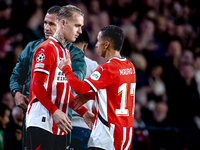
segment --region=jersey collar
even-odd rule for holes
[[[56,42],[65,50],[66,50],[62,44],[59,42],[61,41],[59,41],[54,37],[50,36],[49,38],[50,38]]]
[[[120,61],[126,61],[126,58],[124,57],[119,58],[117,57],[113,57],[108,60],[109,61],[113,59],[116,59]]]

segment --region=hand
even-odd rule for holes
[[[27,105],[26,100],[28,103],[29,99],[27,97],[19,92],[16,92],[14,99],[15,100],[15,104],[19,107],[23,109],[26,109],[27,107]]]
[[[64,133],[68,133],[67,131],[71,132],[72,126],[70,124],[71,122],[67,115],[68,114],[66,114],[60,110],[58,108],[53,114],[54,120],[57,125],[61,131],[66,132]]]
[[[88,101],[85,97],[85,95],[84,94],[80,94],[78,95],[73,98],[74,99],[73,102],[74,107],[75,111],[76,109],[80,109],[82,106],[83,105]]]
[[[66,59],[61,60],[58,66],[58,67],[61,71],[63,67],[67,65],[70,65],[71,63],[70,58],[69,60],[68,56],[66,56]]]
[[[93,127],[94,118],[94,114],[92,112],[88,111],[83,115],[83,118],[85,122],[88,126],[91,131]]]

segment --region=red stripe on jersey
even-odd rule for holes
[[[98,118],[99,110],[99,104],[98,93],[94,94],[96,95],[96,98],[94,112],[93,111],[94,115],[94,126],[96,127],[97,122]]]
[[[132,139],[133,135],[132,132],[133,134],[133,128],[131,127],[127,127],[115,126],[114,135],[114,145],[115,149],[120,150],[130,150],[131,148]]]
[[[68,104],[69,102],[70,95],[70,88],[71,87],[67,86],[66,91],[66,93],[69,93],[69,94],[66,94],[65,97],[62,109],[63,112],[66,113]]]
[[[62,135],[63,132],[60,130],[59,135]]]
[[[52,130],[53,134],[57,134],[58,130],[58,127],[53,118],[53,123]]]
[[[64,83],[57,83],[56,88],[57,92],[56,90],[56,97],[55,104],[59,109],[60,105],[62,96],[64,87]]]
[[[66,113],[67,105],[69,90],[69,84],[64,80],[62,80],[64,75],[60,75],[61,71],[57,68],[58,62],[67,56],[70,57],[70,55],[67,49],[65,50],[57,43],[55,39],[51,37],[41,44],[35,52],[33,58],[32,68],[31,75],[31,80],[34,74],[34,69],[41,70],[48,76],[47,78],[42,85],[43,87],[43,91],[45,90],[45,92],[41,92],[42,91],[38,90],[37,93],[33,92],[33,87],[34,83],[32,82],[31,81],[29,100],[29,105],[27,111],[27,116],[28,114],[27,121],[27,127],[37,125],[51,131],[52,133],[57,135],[58,134],[63,135],[63,131],[62,133],[58,132],[59,131],[58,127],[55,122],[52,115],[48,115],[47,116],[48,126],[46,126],[41,122],[40,124],[36,118],[40,118],[40,111],[46,111],[45,108],[50,112],[52,114],[57,107],[61,109],[64,113],[65,111]],[[32,103],[35,97],[37,97],[40,103],[39,105],[43,105],[46,108],[33,106]],[[42,53],[45,57],[39,62],[37,58],[40,53]],[[61,105],[62,94],[63,95],[65,95],[65,99],[63,100]],[[44,100],[49,99],[51,103],[50,103]],[[62,79],[60,80],[56,77],[61,77]],[[41,97],[45,95],[45,99]],[[32,117],[35,116],[35,113],[37,117]],[[37,109],[41,108],[41,110]]]

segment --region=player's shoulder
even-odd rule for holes
[[[127,59],[123,57],[123,58],[114,57],[110,59],[105,63],[107,66],[114,67],[119,67],[121,65],[127,64]]]
[[[31,46],[34,47],[38,46],[43,42],[46,40],[43,38],[41,39],[35,40],[28,43],[27,46]]]
[[[54,45],[52,44],[55,44],[54,41],[49,38],[49,39],[46,40],[42,42],[36,50],[35,53],[43,53],[48,54],[46,53],[52,54],[55,50],[56,49]]]
[[[86,63],[90,64],[94,64],[94,65],[98,66],[98,63],[95,61],[85,56],[84,58]]]
[[[114,57],[116,58],[113,58],[109,60],[105,63],[107,68],[112,72],[114,72],[121,69],[128,69],[132,68],[130,69],[135,70],[134,67],[134,66],[128,59],[124,57],[120,58]]]
[[[45,41],[45,40],[43,37],[42,39],[34,40],[35,41],[30,41],[26,46],[23,51],[34,51],[38,48],[41,43]]]

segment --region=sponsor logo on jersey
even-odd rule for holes
[[[102,69],[102,71],[103,73],[103,70],[106,70],[106,69],[103,69],[102,65],[100,68]]]
[[[90,76],[92,80],[98,80],[100,78],[101,74],[97,71],[93,72]]]
[[[40,68],[44,68],[44,64],[42,63],[36,63],[35,66],[35,68],[39,67]]]
[[[64,81],[68,81],[67,80],[65,76],[64,72],[60,71],[59,70],[57,77],[57,82],[61,81],[60,82]]]
[[[45,55],[43,53],[39,53],[41,54],[38,54],[36,61],[39,62],[43,62],[45,58]]]

